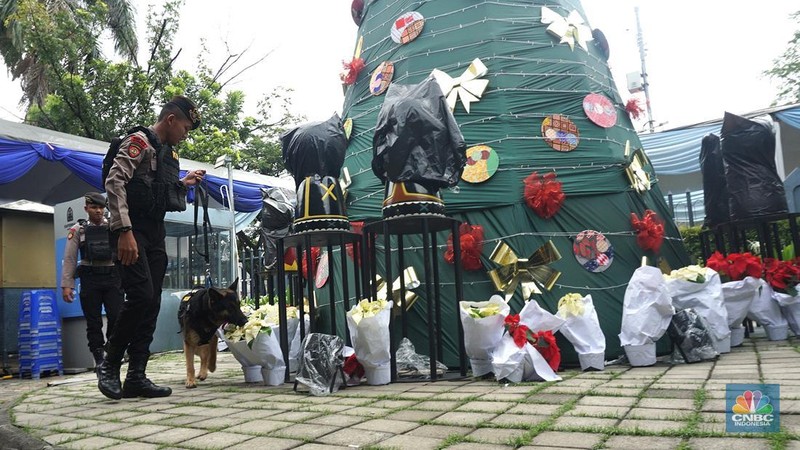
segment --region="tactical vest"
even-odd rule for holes
[[[160,220],[164,218],[165,213],[169,211],[182,211],[186,209],[185,189],[179,178],[179,160],[175,157],[174,151],[170,145],[163,145],[151,129],[137,128],[143,131],[151,145],[155,150],[157,168],[154,174],[151,170],[148,177],[134,176],[126,186],[126,190],[130,215]]]
[[[80,246],[80,250],[81,260],[90,263],[107,262],[112,260],[113,256],[110,241],[109,228],[107,224],[95,225],[89,222],[85,222],[81,224],[84,234],[84,241]]]

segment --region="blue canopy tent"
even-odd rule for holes
[[[640,141],[656,172],[661,190],[666,193],[672,193],[676,221],[683,223],[688,222],[687,191],[689,194],[695,223],[701,223],[704,217],[703,188],[699,162],[699,157],[702,138],[710,133],[721,134],[722,119],[664,131],[639,135]],[[750,118],[769,114],[779,126],[780,140],[776,157],[779,174],[783,180],[800,165],[800,105],[796,104],[760,110],[740,115]]]

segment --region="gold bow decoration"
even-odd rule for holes
[[[488,272],[497,290],[502,291],[508,299],[514,292],[518,285],[522,287],[523,299],[527,300],[534,293],[541,294],[540,286],[550,291],[561,273],[547,265],[558,260],[562,257],[551,240],[538,249],[527,259],[518,258],[512,249],[505,242],[500,241],[489,258],[495,263],[501,266]]]
[[[405,286],[405,299],[406,311],[409,311],[418,298],[418,295],[411,290],[418,288],[421,284],[413,266],[409,266],[403,271]],[[381,300],[387,300],[387,284],[380,275],[376,275],[375,281],[377,286],[377,298]],[[400,308],[400,277],[398,276],[392,284],[392,299],[396,307]]]
[[[573,51],[576,41],[584,50],[589,51],[586,42],[593,39],[591,29],[584,24],[584,20],[578,12],[573,9],[566,18],[547,7],[542,7],[541,16],[541,23],[548,24],[547,32],[559,38],[561,43],[567,43]]]
[[[454,78],[442,71],[437,69],[433,70],[432,74],[446,98],[447,103],[451,111],[454,112],[459,97],[467,113],[470,113],[470,103],[479,101],[488,85],[489,81],[481,78],[488,73],[487,67],[482,63],[480,59],[476,58],[460,77]]]
[[[574,316],[577,317],[583,316],[585,309],[583,302],[583,296],[576,293],[570,293],[563,296],[558,303],[558,311],[564,317]]]
[[[346,200],[348,193],[348,187],[352,184],[352,180],[349,171],[347,167],[343,167],[341,172],[341,176],[339,179],[339,184],[342,191],[342,194],[345,200]]]
[[[647,158],[642,149],[637,149],[633,154],[632,158],[625,169],[626,175],[630,182],[631,187],[639,193],[643,193],[651,189],[651,182],[650,175],[644,168],[647,162]],[[630,141],[626,141],[625,150],[625,157],[628,158],[630,154]]]

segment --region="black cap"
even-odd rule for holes
[[[107,200],[101,193],[95,192],[89,192],[84,195],[84,198],[87,204],[93,204],[103,206],[107,206]]]
[[[173,105],[180,109],[183,112],[184,116],[192,122],[192,130],[196,129],[200,125],[201,119],[199,111],[195,103],[186,97],[182,96],[174,96],[166,105]]]

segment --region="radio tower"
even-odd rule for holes
[[[641,74],[646,103],[646,108],[648,120],[647,122],[650,134],[654,132],[654,124],[649,93],[649,86],[648,77],[645,60],[646,54],[642,29],[639,17],[639,10],[638,6],[634,8],[636,17],[637,33],[637,41],[641,63]]]

